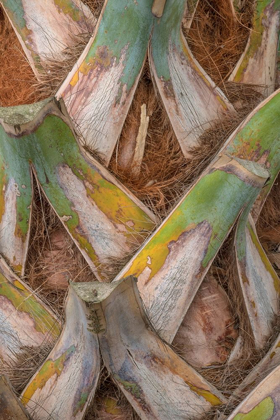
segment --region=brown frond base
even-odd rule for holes
[[[145,67],[116,149],[110,164],[110,170],[141,200],[163,219],[177,203],[182,195],[200,175],[222,146],[226,140],[248,114],[263,98],[253,87],[226,82],[244,49],[248,38],[253,0],[246,0],[235,22],[226,7],[226,0],[200,0],[192,25],[188,31],[183,26],[184,34],[195,57],[218,86],[222,88],[237,111],[236,118],[212,122],[212,127],[201,137],[199,147],[193,151],[193,160],[187,160],[183,155],[165,111],[154,89],[147,64]],[[25,281],[62,320],[65,295],[68,287],[68,281],[92,281],[96,279],[40,190],[35,186],[29,251],[26,266]],[[82,52],[90,36],[85,34],[77,40],[75,47],[67,50],[59,60],[49,60],[48,69],[39,82],[35,78],[11,26],[0,8],[0,52],[2,59],[0,71],[0,106],[8,106],[34,102],[54,94]],[[210,273],[225,290],[230,300],[235,330],[245,338],[245,344],[242,356],[234,362],[200,369],[200,373],[228,398],[264,355],[279,332],[279,323],[276,319],[273,335],[268,341],[265,349],[258,351],[254,348],[241,293],[236,284],[234,273],[233,240],[232,234],[215,258]],[[87,410],[86,420],[103,419],[135,420],[139,418],[103,367],[95,398]],[[280,178],[278,177],[260,215],[257,227],[259,238],[276,271],[280,272]],[[28,381],[48,355],[53,345],[46,342],[40,349],[23,348],[16,364],[5,369],[18,394],[22,391]],[[140,124],[140,113],[142,104],[146,104],[149,123],[145,150],[139,177],[131,174],[131,161],[121,162],[122,151],[137,135]],[[229,414],[239,402],[220,407],[207,414],[207,420],[216,419],[219,414]],[[104,0],[84,0],[98,19]],[[119,272],[130,256],[123,260],[109,261],[112,278]],[[228,347],[229,353],[234,343],[225,342],[221,343]],[[181,349],[175,348],[179,355]]]

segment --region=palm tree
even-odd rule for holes
[[[229,418],[277,418],[279,399],[279,340],[277,329],[280,290],[277,253],[267,256],[259,240],[256,227],[269,204],[273,214],[271,192],[280,168],[278,127],[280,92],[276,90],[279,7],[277,1],[190,1],[180,0],[106,1],[100,5],[99,1],[59,0],[37,1],[1,0],[3,9],[13,27],[36,79],[37,102],[0,108],[1,188],[0,235],[0,312],[3,327],[0,331],[0,368],[11,380],[20,398],[15,397],[5,378],[0,384],[12,414],[19,410],[23,419],[29,414],[33,419],[92,418],[88,408],[92,399],[96,418],[127,418],[138,415],[142,419]],[[116,385],[135,412],[127,412],[105,389],[106,385],[112,390]],[[217,23],[222,43],[211,44],[211,19]],[[103,365],[110,376],[110,382],[100,375]],[[33,354],[31,367],[26,364],[27,354]],[[20,364],[25,374],[17,375]]]

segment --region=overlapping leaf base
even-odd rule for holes
[[[13,27],[34,73],[34,92],[23,99],[27,106],[8,90],[5,77],[0,113],[0,275],[0,368],[12,382],[19,398],[6,386],[7,380],[1,381],[0,412],[7,399],[13,402],[9,409],[34,419],[197,419],[275,419],[279,417],[279,242],[280,203],[277,179],[280,167],[280,93],[277,89],[277,43],[279,27],[279,2],[275,0],[260,1],[204,0],[195,1],[145,0],[138,2],[87,0],[47,0],[43,2],[20,0],[2,0],[1,4]],[[8,24],[0,14],[0,27],[8,33]]]

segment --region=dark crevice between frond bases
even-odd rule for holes
[[[213,121],[210,128],[201,136],[198,147],[193,150],[193,159],[185,159],[166,112],[157,93],[154,88],[151,78],[148,62],[146,63],[120,137],[109,166],[109,170],[129,189],[143,202],[163,220],[169,213],[189,187],[191,186],[211,161],[230,135],[262,99],[261,95],[253,90],[250,86],[233,83],[226,83],[228,96],[234,105],[237,111],[236,115]],[[149,121],[145,150],[139,177],[132,175],[131,161],[124,168],[120,163],[120,155],[124,147],[136,138],[140,123],[140,112],[142,104],[146,104]]]
[[[190,32],[184,32],[192,52],[206,72],[225,93],[237,111],[236,117],[214,122],[211,129],[202,136],[192,161],[185,159],[160,99],[154,89],[147,63],[144,70],[121,135],[109,168],[134,194],[163,219],[207,166],[233,131],[248,114],[263,99],[253,86],[226,82],[243,51],[248,38],[252,15],[252,0],[243,1],[245,8],[238,13],[239,24],[234,27],[230,26],[230,19],[222,1],[201,0]],[[35,184],[32,223],[25,281],[63,320],[64,313],[64,300],[69,279],[80,281],[97,280],[42,193]],[[0,8],[0,53],[2,60],[0,72],[0,107],[35,102],[53,94],[71,69],[86,45],[89,34],[82,36],[72,50],[66,50],[60,60],[50,60],[49,65],[50,72],[38,82],[35,78],[12,28]],[[234,279],[233,235],[232,233],[214,260],[210,272],[224,289],[229,297],[235,317],[235,325],[239,332],[245,331],[247,339],[244,353],[239,360],[230,365],[226,363],[222,365],[199,370],[203,377],[229,397],[265,354],[280,329],[276,319],[273,336],[268,340],[266,348],[260,352],[254,348],[240,292]],[[136,414],[104,367],[95,397],[87,409],[86,420],[101,419],[140,419]],[[280,252],[280,179],[277,178],[256,225],[260,241],[279,275],[280,271],[277,263]],[[130,165],[124,171],[119,165],[118,154],[126,140],[137,132],[140,124],[140,107],[144,102],[147,106],[147,113],[150,118],[144,157],[139,178],[132,177]],[[19,394],[53,348],[53,343],[44,343],[39,349],[23,348],[16,365],[8,369],[7,374]],[[239,401],[235,404],[217,407],[207,414],[207,420],[216,419],[218,414],[230,414]],[[100,14],[104,0],[84,0],[97,18]],[[127,256],[124,260],[109,261],[110,271],[117,273],[131,256]]]
[[[64,301],[68,286],[69,280],[80,282],[97,281],[93,273],[62,224],[54,211],[51,207],[34,178],[33,180],[34,190],[30,238],[24,281],[38,294],[59,317],[64,317]]]
[[[85,417],[85,420],[140,420],[140,417],[136,413],[127,400],[122,392],[115,383],[105,366],[103,365],[100,376],[99,381],[94,399],[88,407]]]
[[[105,2],[105,0],[82,0],[83,3],[88,6],[94,16],[98,19],[101,13],[103,6]]]

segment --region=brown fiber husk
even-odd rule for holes
[[[0,55],[1,59],[0,74],[0,106],[14,106],[22,104],[27,104],[35,102],[41,98],[34,90],[33,86],[36,82],[36,79],[30,67],[11,25],[3,11],[0,4]]]
[[[188,30],[185,25],[185,21],[183,21],[183,32],[194,55],[204,69],[219,87],[224,88],[224,84],[233,70],[246,45],[249,34],[253,12],[253,8],[254,0],[250,0],[242,1],[243,5],[240,10],[236,13],[236,19],[232,14],[230,6],[231,0],[199,0],[195,15],[190,29]]]
[[[144,70],[109,169],[135,194],[163,219],[187,189],[205,168],[227,138],[243,119],[263,98],[250,86],[234,84],[226,81],[237,62],[247,42],[252,14],[252,0],[245,0],[236,21],[229,12],[227,0],[200,0],[190,31],[183,27],[184,34],[195,57],[218,86],[222,88],[237,110],[236,118],[212,122],[212,128],[202,136],[192,161],[185,159],[182,153],[162,104],[153,86],[147,64]],[[32,231],[26,271],[26,282],[62,317],[67,280],[87,281],[95,278],[39,189],[37,188],[33,205]],[[54,93],[82,51],[89,35],[77,40],[77,47],[66,51],[61,60],[49,62],[50,73],[36,81],[10,25],[0,9],[0,29],[2,66],[0,70],[0,105],[7,106],[33,102]],[[242,358],[233,363],[201,369],[201,373],[227,396],[237,387],[265,353],[274,337],[269,340],[265,349],[259,353],[254,349],[240,291],[236,285],[232,235],[220,250],[211,268],[211,273],[227,292],[235,312],[235,328],[247,338]],[[101,377],[96,397],[88,409],[86,420],[101,419],[136,419],[137,417],[104,368]],[[277,270],[272,258],[279,253],[280,239],[280,188],[278,179],[273,187],[259,218],[257,229],[262,244]],[[132,176],[130,162],[125,167],[119,161],[125,143],[135,141],[140,123],[140,107],[145,103],[150,120],[146,140],[146,146],[139,176]],[[17,391],[21,390],[51,349],[47,345],[34,355],[31,349],[25,349],[18,362],[18,369],[9,372]],[[85,0],[97,18],[101,10],[104,1]],[[234,405],[221,407],[208,414],[207,419],[215,418],[220,411],[229,415]],[[125,261],[116,261],[116,271]],[[279,331],[278,322],[275,322],[275,335]]]
[[[249,86],[230,83],[226,84],[229,99],[236,105],[237,111],[236,116],[217,120],[212,122],[212,127],[201,136],[199,146],[193,150],[193,158],[188,160],[184,157],[165,110],[160,99],[157,95],[153,85],[147,63],[146,64],[121,134],[120,139],[110,163],[109,169],[142,201],[154,211],[161,219],[165,217],[188,188],[209,164],[227,138],[238,126],[249,112],[261,101],[262,97]],[[129,163],[124,167],[121,163],[122,148],[127,147],[129,141],[134,142],[140,125],[140,109],[142,104],[146,104],[149,122],[144,155],[139,176],[133,176],[131,167]]]

